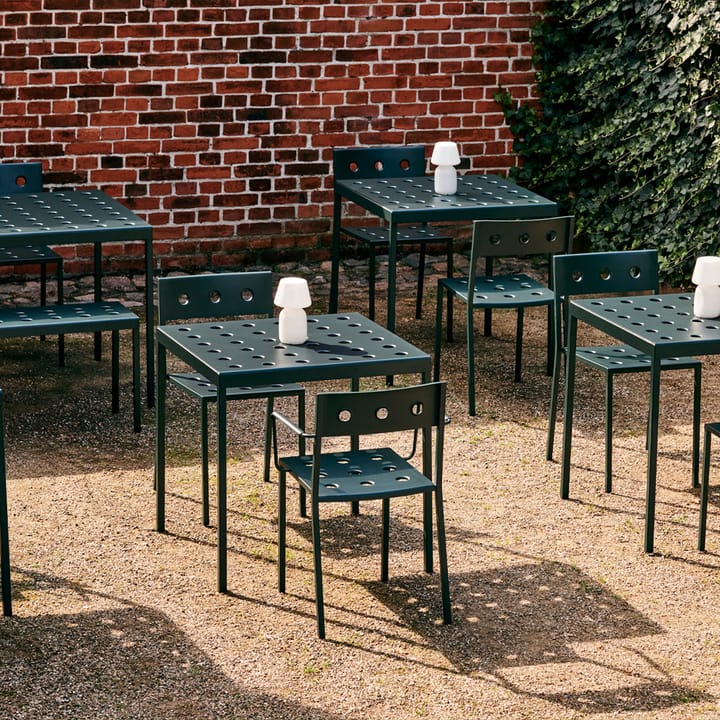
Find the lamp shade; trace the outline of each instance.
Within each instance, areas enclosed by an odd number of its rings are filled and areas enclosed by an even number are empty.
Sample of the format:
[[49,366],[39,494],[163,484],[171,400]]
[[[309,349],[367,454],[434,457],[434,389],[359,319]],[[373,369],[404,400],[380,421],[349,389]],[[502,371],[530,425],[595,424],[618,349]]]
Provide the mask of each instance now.
[[454,166],[459,164],[461,160],[459,154],[458,148],[456,142],[446,141],[435,143],[431,158],[431,163],[437,165],[450,165]]
[[307,281],[302,278],[288,277],[280,279],[274,300],[275,306],[286,308],[304,308],[311,305],[311,299]]
[[697,258],[692,277],[692,283],[696,285],[720,285],[720,257],[714,256],[702,256]]

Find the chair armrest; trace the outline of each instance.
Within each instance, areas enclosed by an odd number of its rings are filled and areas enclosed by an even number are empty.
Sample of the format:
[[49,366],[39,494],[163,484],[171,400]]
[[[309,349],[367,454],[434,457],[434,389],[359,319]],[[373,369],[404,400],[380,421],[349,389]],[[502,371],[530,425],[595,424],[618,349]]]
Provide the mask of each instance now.
[[280,470],[278,450],[277,433],[277,426],[278,422],[282,423],[289,430],[299,438],[300,442],[300,452],[304,455],[305,443],[305,439],[314,439],[314,433],[309,433],[280,412],[275,410],[271,413],[272,427],[273,458],[276,469]]

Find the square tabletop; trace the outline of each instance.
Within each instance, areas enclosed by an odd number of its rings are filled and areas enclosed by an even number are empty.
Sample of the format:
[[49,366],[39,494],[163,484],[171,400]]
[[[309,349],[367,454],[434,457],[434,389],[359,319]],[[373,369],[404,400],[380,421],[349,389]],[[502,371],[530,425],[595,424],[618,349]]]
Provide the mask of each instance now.
[[0,195],[0,246],[8,247],[29,244],[69,244],[95,242],[121,242],[146,240],[152,233],[152,227],[121,204],[103,192],[94,190],[82,190]]
[[204,322],[160,326],[157,330],[158,343],[219,387],[231,387],[239,385],[262,385],[274,382],[290,383],[411,373],[429,373],[432,361],[428,354],[358,313],[341,314],[308,316],[308,340],[301,345],[292,345],[278,341],[278,318],[228,320],[224,322]]
[[433,176],[344,180],[335,181],[335,193],[357,204],[383,219],[400,223],[474,220],[479,219],[520,219],[552,216],[558,212],[557,203],[521,187],[502,177],[488,174],[470,174],[458,177],[457,193],[452,195],[440,195],[434,192],[434,180]]
[[655,355],[660,358],[720,353],[720,319],[704,319],[693,316],[693,293],[669,294],[571,300],[571,315],[650,355]]

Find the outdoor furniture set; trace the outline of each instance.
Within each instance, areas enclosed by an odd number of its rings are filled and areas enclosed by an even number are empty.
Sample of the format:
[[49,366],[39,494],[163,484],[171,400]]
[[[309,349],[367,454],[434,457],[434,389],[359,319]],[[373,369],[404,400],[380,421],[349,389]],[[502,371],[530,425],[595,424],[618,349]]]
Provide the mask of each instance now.
[[[318,636],[325,637],[320,531],[320,504],[345,501],[356,512],[360,501],[382,499],[381,580],[388,580],[389,499],[402,495],[422,494],[425,570],[432,572],[432,500],[434,496],[444,623],[451,619],[442,499],[442,452],[446,386],[439,380],[444,299],[447,295],[447,340],[452,340],[452,300],[465,302],[468,357],[468,411],[475,415],[474,310],[485,311],[484,333],[490,336],[492,311],[509,307],[517,310],[515,380],[521,380],[523,308],[548,308],[548,372],[552,378],[546,458],[552,459],[559,384],[564,359],[565,397],[561,497],[568,498],[576,360],[602,371],[606,379],[606,492],[612,489],[612,392],[616,373],[650,372],[645,550],[653,551],[653,541],[660,370],[685,368],[694,372],[692,484],[698,486],[701,364],[692,354],[720,353],[720,323],[695,319],[690,295],[658,296],[657,251],[572,254],[573,217],[557,216],[556,204],[500,178],[486,175],[459,177],[457,195],[438,195],[424,172],[424,148],[354,148],[334,151],[335,198],[329,314],[309,317],[306,341],[295,344],[280,341],[278,319],[272,317],[270,272],[217,274],[158,279],[159,328],[152,328],[152,289],[148,294],[148,405],[156,397],[156,530],[165,530],[165,452],[167,385],[173,385],[201,402],[203,524],[209,525],[208,404],[216,405],[217,441],[217,589],[227,592],[227,401],[237,399],[266,399],[263,478],[269,481],[271,452],[280,476],[278,502],[278,588],[285,592],[286,477],[289,472],[300,484],[300,514],[305,516],[309,497],[313,540]],[[98,193],[36,193],[30,222],[21,222],[19,205],[0,197],[0,242],[7,244],[95,242],[97,278],[100,244],[106,239],[145,240],[148,274],[151,278],[151,231],[130,212]],[[399,245],[412,244],[422,248],[415,313],[421,315],[424,254],[427,243],[445,245],[449,276],[439,280],[436,313],[434,378],[430,381],[432,358],[395,334],[395,265]],[[73,323],[79,315],[60,313],[74,305],[54,306],[51,316],[25,310],[29,330],[22,331],[14,310],[0,312],[0,335],[83,332],[126,328],[110,322],[110,304],[101,302],[96,281],[97,302],[90,304],[90,317]],[[343,235],[370,247],[369,317],[338,311],[340,250]],[[434,227],[436,223],[474,221],[468,278],[456,278],[452,272],[453,236]],[[520,273],[494,274],[493,261],[499,257],[539,255],[549,259],[547,284]],[[382,245],[389,254],[386,328],[375,323],[375,252]],[[351,391],[317,394],[312,433],[306,430],[304,382],[350,379]],[[359,438],[367,434],[409,432],[415,437],[409,458],[389,448],[360,449]],[[10,613],[4,466],[0,467],[0,531],[4,611]],[[720,435],[719,423],[706,425],[699,544],[704,550],[711,434]],[[419,374],[420,385],[360,392],[360,378]],[[578,319],[626,344],[591,348],[577,347]],[[387,223],[370,227],[342,221],[343,199],[353,202]],[[278,457],[278,431],[282,428],[298,440],[298,455]],[[139,429],[137,315],[133,331],[135,429]],[[275,397],[297,397],[297,422],[274,410]],[[323,453],[324,437],[348,437],[347,451]],[[168,372],[168,353],[190,366],[192,374]],[[608,299],[608,293],[653,293]],[[157,341],[157,387],[152,346]],[[409,461],[419,451],[421,470]]]

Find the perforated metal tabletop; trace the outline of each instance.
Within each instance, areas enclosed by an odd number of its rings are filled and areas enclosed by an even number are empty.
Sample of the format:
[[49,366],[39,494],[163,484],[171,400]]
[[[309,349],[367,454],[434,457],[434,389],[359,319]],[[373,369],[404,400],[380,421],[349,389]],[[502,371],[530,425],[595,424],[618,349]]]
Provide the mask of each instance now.
[[82,190],[0,195],[0,246],[9,248],[26,246],[31,244],[60,245],[94,243],[95,273],[95,301],[102,301],[101,280],[101,244],[111,242],[128,242],[141,241],[145,243],[145,256],[146,290],[145,295],[146,325],[147,400],[149,407],[154,404],[155,388],[154,343],[153,271],[152,226],[105,193],[95,190]]
[[176,356],[217,386],[217,475],[218,591],[227,591],[227,546],[226,501],[227,463],[226,392],[229,388],[277,383],[301,383],[347,378],[356,381],[364,377],[420,373],[422,382],[429,380],[432,362],[430,355],[358,313],[308,316],[308,340],[300,346],[278,342],[278,318],[166,325],[157,328],[156,496],[156,529],[163,533],[165,526],[165,457],[167,352]]
[[575,374],[578,321],[582,321],[649,355],[651,359],[647,453],[647,478],[645,532],[645,552],[654,552],[654,533],[661,359],[672,357],[685,357],[697,355],[720,354],[720,319],[704,319],[693,316],[693,294],[679,294],[583,299],[571,300],[568,321],[568,347],[566,359],[566,379],[561,486],[561,497],[567,498],[569,493]]
[[434,192],[433,176],[347,180],[336,180],[334,186],[334,208],[333,251],[329,308],[331,312],[337,312],[340,250],[340,227],[342,200],[351,201],[389,223],[389,252],[387,328],[395,329],[395,290],[397,247],[396,240],[397,224],[409,223],[470,221],[484,219],[515,219],[549,217],[559,212],[556,203],[496,175],[481,174],[458,176],[458,189],[456,195],[439,195]]

